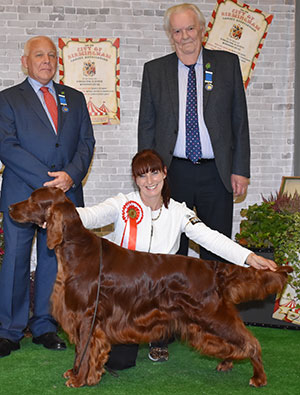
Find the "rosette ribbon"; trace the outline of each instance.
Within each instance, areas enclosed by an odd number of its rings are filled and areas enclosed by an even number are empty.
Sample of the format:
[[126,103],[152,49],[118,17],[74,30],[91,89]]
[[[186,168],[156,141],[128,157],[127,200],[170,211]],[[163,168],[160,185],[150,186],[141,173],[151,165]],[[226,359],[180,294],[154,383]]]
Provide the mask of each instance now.
[[126,230],[129,223],[128,249],[134,250],[136,249],[137,229],[137,225],[142,221],[143,217],[143,211],[141,206],[137,202],[133,201],[129,201],[122,207],[122,217],[125,223],[125,227],[123,233],[121,242],[121,246],[123,247]]

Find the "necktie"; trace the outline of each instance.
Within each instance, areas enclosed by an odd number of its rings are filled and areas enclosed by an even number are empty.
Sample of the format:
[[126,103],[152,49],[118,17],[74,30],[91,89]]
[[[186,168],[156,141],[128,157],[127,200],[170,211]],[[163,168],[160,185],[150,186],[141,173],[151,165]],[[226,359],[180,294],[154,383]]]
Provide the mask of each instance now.
[[53,121],[56,130],[57,132],[58,118],[58,114],[57,105],[55,100],[51,93],[49,91],[47,87],[42,87],[39,89],[43,92],[45,103],[47,107]]
[[197,89],[196,80],[195,65],[189,65],[189,70],[187,88],[186,114],[186,155],[193,163],[197,162],[202,155],[201,148],[201,144],[200,140],[198,119],[197,100]]

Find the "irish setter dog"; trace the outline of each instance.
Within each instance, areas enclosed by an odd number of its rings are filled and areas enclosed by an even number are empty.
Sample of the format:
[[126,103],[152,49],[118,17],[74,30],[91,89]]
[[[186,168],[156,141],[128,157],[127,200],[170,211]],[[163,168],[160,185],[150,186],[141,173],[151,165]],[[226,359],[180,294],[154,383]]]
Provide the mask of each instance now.
[[[215,357],[221,360],[217,367],[217,371],[229,371],[233,366],[233,361],[249,358],[253,366],[253,374],[249,384],[257,388],[266,385],[267,381],[261,358],[261,348],[257,339],[247,330],[236,309],[235,304],[256,299],[264,299],[267,295],[276,293],[282,290],[287,280],[287,273],[293,270],[289,267],[279,267],[276,272],[262,271],[214,261],[209,261],[176,255],[143,253],[126,249],[99,237],[84,227],[74,205],[60,189],[44,187],[34,191],[29,199],[11,206],[10,215],[17,222],[32,222],[41,225],[47,222],[47,241],[49,249],[55,249],[58,263],[58,273],[52,296],[52,313],[69,337],[70,341],[76,345],[76,355],[73,368],[65,372],[66,386],[73,387],[98,384],[105,369],[105,365],[112,344],[123,343],[146,343],[168,337],[175,333],[201,353]],[[97,299],[99,272],[100,274],[100,293]]]

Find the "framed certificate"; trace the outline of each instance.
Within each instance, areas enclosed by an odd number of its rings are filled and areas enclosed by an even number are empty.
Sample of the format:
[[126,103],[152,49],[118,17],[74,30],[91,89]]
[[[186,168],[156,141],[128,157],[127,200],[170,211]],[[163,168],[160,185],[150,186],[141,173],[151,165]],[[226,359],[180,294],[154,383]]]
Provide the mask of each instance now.
[[280,188],[280,193],[282,194],[286,193],[286,194],[294,196],[295,192],[300,196],[300,177],[292,176],[283,176]]
[[119,42],[119,38],[102,38],[98,39],[90,38],[59,38],[59,77],[60,83],[70,86],[78,90],[82,91],[86,99],[88,109],[93,124],[120,124],[120,71]]
[[237,54],[240,61],[244,85],[246,89],[252,73],[263,45],[270,24],[273,18],[273,15],[265,13],[257,9],[251,8],[246,3],[241,3],[237,0],[218,0],[213,12],[211,19],[207,27],[207,31],[204,38],[204,46],[208,49],[223,50]]

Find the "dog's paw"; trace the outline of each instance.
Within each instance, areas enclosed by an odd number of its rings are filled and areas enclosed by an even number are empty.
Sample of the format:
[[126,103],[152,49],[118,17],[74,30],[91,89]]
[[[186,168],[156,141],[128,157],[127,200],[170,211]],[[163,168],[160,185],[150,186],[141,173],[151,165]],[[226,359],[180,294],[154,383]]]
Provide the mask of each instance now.
[[70,378],[66,381],[65,385],[70,388],[78,388],[84,386],[86,383],[83,381],[74,376]]
[[74,376],[73,370],[71,369],[70,369],[66,371],[63,375],[64,378],[68,379]]
[[233,365],[232,361],[222,361],[221,364],[220,362],[216,368],[217,371],[228,371],[232,370],[233,366]]
[[249,382],[249,385],[255,387],[262,387],[267,385],[267,379],[265,374],[260,377],[252,377]]

